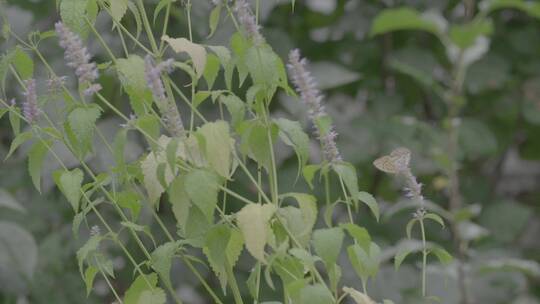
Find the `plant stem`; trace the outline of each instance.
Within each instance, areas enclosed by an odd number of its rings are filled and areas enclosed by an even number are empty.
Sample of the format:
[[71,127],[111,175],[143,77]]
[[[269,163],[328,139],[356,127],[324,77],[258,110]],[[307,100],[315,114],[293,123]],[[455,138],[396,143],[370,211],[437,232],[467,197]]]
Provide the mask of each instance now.
[[427,259],[428,251],[427,253],[426,238],[424,223],[423,218],[422,216],[420,219],[419,217],[420,228],[421,226],[422,245],[423,249],[422,250],[422,284],[422,296],[426,298],[426,277]]

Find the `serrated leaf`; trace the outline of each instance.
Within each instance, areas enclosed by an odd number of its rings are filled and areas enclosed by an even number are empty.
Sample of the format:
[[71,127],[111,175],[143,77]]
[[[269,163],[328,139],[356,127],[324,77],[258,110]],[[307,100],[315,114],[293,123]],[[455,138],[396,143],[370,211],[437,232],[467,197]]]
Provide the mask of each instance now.
[[207,54],[206,50],[203,46],[194,43],[184,38],[171,38],[166,35],[161,38],[168,43],[176,53],[180,53],[185,52],[190,56],[193,62],[193,65],[198,76],[199,77],[203,75],[207,61]]
[[263,205],[257,204],[250,204],[245,206],[236,214],[238,225],[244,237],[247,249],[253,257],[266,264],[266,260],[264,254],[265,253],[264,249],[267,242],[266,236],[269,231],[269,221],[277,208],[273,205],[267,204]]
[[211,228],[206,235],[205,245],[203,251],[207,257],[213,270],[219,279],[222,288],[225,293],[226,283],[227,285],[227,276],[228,268],[232,268],[238,257],[241,251],[243,243],[240,232],[232,229],[226,225],[221,224]]
[[178,244],[175,242],[168,242],[154,249],[151,255],[151,266],[154,271],[159,274],[162,280],[166,286],[171,286],[170,275],[172,260],[178,249]]
[[41,141],[34,143],[28,154],[28,170],[31,177],[33,183],[38,192],[41,192],[41,172],[43,164],[49,148],[49,144]]
[[77,147],[82,153],[91,147],[97,120],[101,115],[101,111],[95,104],[90,106],[83,106],[75,108],[68,116],[69,125],[75,136],[77,141],[81,147]]
[[86,13],[88,0],[62,0],[59,9],[62,20],[67,27],[74,32],[78,34],[83,38],[87,36],[88,32],[88,28],[85,19],[87,17]]
[[286,197],[291,197],[296,200],[300,208],[297,208],[290,206],[279,209],[279,215],[285,219],[285,223],[296,239],[302,246],[307,246],[311,237],[311,232],[316,221],[318,209],[317,210],[316,198],[310,195],[301,193],[288,193],[281,196]]
[[398,248],[394,258],[394,267],[396,271],[398,270],[400,266],[408,255],[413,252],[416,252],[423,249],[413,242],[403,242],[398,245]]
[[76,255],[77,257],[80,274],[84,276],[83,271],[84,262],[89,258],[98,250],[100,243],[102,239],[102,236],[98,234],[95,234],[90,236],[90,237],[82,247],[78,250]]
[[214,212],[218,201],[219,181],[216,175],[205,170],[193,170],[185,175],[185,189],[188,196],[191,200],[194,206],[198,207],[203,213],[209,222],[213,221]]
[[252,46],[246,51],[245,58],[245,63],[250,74],[254,84],[262,85],[266,90],[272,90],[280,84],[280,66],[284,65],[278,55],[267,45],[263,45],[261,46]]
[[145,78],[145,69],[144,60],[139,56],[135,55],[131,55],[127,58],[121,58],[116,61],[116,68],[118,72],[121,83],[129,96],[132,109],[137,116],[141,116],[147,112],[147,107],[151,106],[152,99],[151,96],[151,92],[148,90]]
[[216,122],[206,123],[196,132],[204,137],[204,152],[209,163],[214,170],[221,176],[227,178],[229,177],[231,166],[231,157],[232,159],[231,144],[232,139],[230,136],[229,126],[227,122],[223,121],[218,121]]
[[154,272],[150,274],[146,274],[145,276],[139,275],[134,281],[126,292],[123,300],[124,304],[137,304],[141,294],[145,291],[154,289],[157,284],[158,278]]
[[111,16],[115,21],[120,22],[126,13],[128,8],[128,0],[109,0],[110,6],[110,12]]
[[76,214],[79,209],[79,204],[81,196],[81,187],[84,175],[82,171],[78,168],[71,171],[58,171],[53,175],[55,182],[68,201],[71,205]]
[[314,249],[318,256],[320,256],[325,263],[327,269],[336,263],[338,257],[341,251],[342,243],[343,245],[344,234],[341,228],[336,227],[332,228],[315,230],[313,233],[313,245]]

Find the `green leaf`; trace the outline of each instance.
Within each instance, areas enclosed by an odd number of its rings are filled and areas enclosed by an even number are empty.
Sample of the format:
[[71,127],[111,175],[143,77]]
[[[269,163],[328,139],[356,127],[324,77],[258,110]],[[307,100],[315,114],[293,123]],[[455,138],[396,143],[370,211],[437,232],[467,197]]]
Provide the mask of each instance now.
[[34,69],[34,64],[30,56],[24,51],[19,47],[17,47],[14,52],[12,62],[16,70],[20,74],[21,79],[25,80],[29,79],[33,77]]
[[413,252],[417,252],[421,250],[422,250],[421,243],[420,246],[416,242],[408,241],[406,242],[401,242],[398,246],[398,248],[394,258],[394,266],[396,271],[398,270],[400,266],[408,255]]
[[10,209],[24,213],[26,212],[26,210],[9,192],[3,189],[0,189],[0,208],[6,208]]
[[230,136],[229,127],[228,123],[224,121],[218,121],[216,122],[206,123],[196,132],[204,137],[204,145],[199,145],[204,147],[204,152],[211,167],[222,177],[228,178],[230,174],[232,153],[231,145],[232,139]]
[[311,188],[313,188],[313,184],[312,182],[315,175],[317,171],[321,169],[321,166],[319,165],[308,165],[303,168],[302,173],[304,177],[304,178],[310,187]]
[[394,8],[392,9],[386,9],[377,15],[373,22],[370,34],[373,36],[383,34],[394,31],[403,30],[420,30],[430,32],[438,35],[439,32],[437,24],[425,18],[415,10],[410,8]]
[[[167,164],[167,160],[166,149],[171,140],[171,139],[165,136],[161,136],[158,141],[158,152],[150,152],[143,161],[141,161],[140,165],[143,175],[143,181],[149,197],[150,203],[157,207],[158,200],[165,191],[165,187],[169,185],[175,177],[176,169],[172,170]],[[161,169],[161,175],[160,172],[160,167]]]
[[276,210],[276,206],[268,204],[263,205],[257,204],[250,204],[243,207],[237,214],[237,218],[238,226],[243,234],[247,249],[250,254],[258,260],[264,263],[266,262],[264,249],[267,241],[266,237],[269,231],[269,221]]
[[438,223],[444,228],[445,226],[444,221],[439,215],[432,213],[428,213],[424,215],[424,218],[432,220]]
[[128,4],[129,0],[109,0],[110,6],[110,12],[111,16],[115,21],[120,22],[126,13],[128,8]]
[[209,222],[213,222],[214,212],[217,205],[219,188],[219,181],[216,175],[205,170],[194,170],[186,174],[185,181],[185,189],[188,196],[191,200],[194,206],[198,207],[206,217]]
[[137,304],[165,304],[167,299],[165,292],[161,289],[155,289],[153,290],[147,290],[142,292],[138,301]]
[[410,239],[411,237],[412,230],[414,226],[418,221],[418,219],[414,218],[407,223],[406,228],[406,233],[408,238]]
[[341,225],[342,228],[346,230],[353,239],[363,248],[367,251],[368,251],[371,245],[371,238],[367,230],[367,229],[364,228],[352,223],[346,223]]
[[7,160],[16,150],[19,146],[31,139],[32,139],[33,136],[32,132],[27,132],[19,133],[14,139],[11,144],[9,151],[4,160]]
[[304,287],[301,291],[300,296],[300,300],[299,304],[331,304],[335,303],[335,302],[331,293],[325,285],[319,284],[311,285]]
[[96,235],[91,235],[90,237],[84,245],[78,250],[76,255],[77,257],[78,262],[79,270],[82,276],[84,277],[83,268],[85,260],[86,261],[92,256],[96,253],[99,248],[100,243],[102,239],[102,236],[98,234],[94,234]]
[[207,61],[207,54],[206,50],[203,46],[194,43],[184,38],[171,38],[166,35],[161,38],[168,43],[176,53],[186,52],[191,58],[196,72],[198,77],[203,75]]
[[228,268],[232,268],[236,262],[241,252],[243,241],[241,233],[239,231],[232,229],[229,226],[222,224],[210,228],[206,236],[205,244],[203,251],[207,257],[214,272],[219,279],[222,288],[225,293],[226,283],[227,285],[227,276]]
[[20,132],[20,124],[21,120],[19,115],[17,114],[21,114],[20,111],[21,110],[15,109],[17,110],[10,111],[8,117],[9,115],[9,120],[14,134],[17,136]]
[[101,110],[97,105],[93,105],[87,106],[83,106],[75,108],[68,116],[69,125],[75,136],[77,141],[81,146],[79,149],[83,152],[88,150],[92,146],[92,142],[97,121],[101,114]]
[[204,78],[207,83],[209,91],[210,90],[211,90],[218,75],[220,68],[220,61],[218,57],[216,55],[212,54],[208,54],[205,69],[203,75]]
[[452,25],[450,29],[449,36],[453,43],[463,50],[471,47],[479,36],[487,36],[491,35],[494,30],[494,26],[492,21],[488,19],[479,18],[465,24],[460,24]]
[[339,177],[344,183],[354,202],[357,202],[360,195],[359,193],[358,182],[356,171],[353,165],[348,163],[336,163],[331,165],[333,169]]
[[30,150],[28,154],[28,170],[35,188],[41,193],[41,186],[40,188],[41,180],[41,172],[43,164],[49,148],[49,143],[44,142],[40,141],[34,144]]
[[84,175],[82,171],[78,168],[71,171],[57,171],[53,176],[55,182],[61,191],[65,196],[72,207],[77,214],[79,209],[79,204],[81,196],[81,187]]
[[84,277],[83,279],[86,286],[86,292],[87,296],[89,295],[92,289],[94,280],[96,275],[99,271],[98,268],[97,268],[93,266],[89,266],[85,271]]
[[220,95],[220,101],[226,106],[229,113],[230,113],[232,126],[236,128],[244,119],[245,115],[246,109],[244,102],[239,98],[235,95]]
[[318,256],[320,256],[325,263],[327,269],[336,263],[338,257],[341,251],[342,243],[343,245],[344,234],[341,228],[335,227],[333,228],[321,229],[313,231],[313,245],[314,249]]
[[131,191],[123,191],[125,192],[120,192],[116,194],[116,201],[120,207],[129,209],[132,216],[132,220],[136,221],[138,218],[142,207],[141,202],[141,198],[137,192]]
[[358,276],[365,282],[369,277],[374,277],[378,273],[380,261],[380,249],[375,243],[371,243],[367,249],[363,247],[358,244],[350,245],[347,249],[348,256],[351,263]]
[[245,62],[250,75],[255,85],[259,84],[264,86],[266,90],[270,90],[278,86],[280,82],[280,66],[284,65],[278,55],[267,45],[263,45],[261,46],[252,46],[246,51],[245,58]]
[[451,254],[441,247],[435,247],[431,249],[430,252],[434,254],[443,265],[447,265],[451,263],[453,260],[453,258]]
[[116,68],[118,72],[120,81],[130,98],[131,107],[136,115],[140,116],[146,113],[152,102],[151,93],[148,88],[145,78],[145,67],[144,60],[139,56],[135,55],[131,55],[127,58],[121,58],[116,61]]
[[379,207],[374,197],[369,193],[363,191],[359,191],[357,195],[358,200],[366,204],[369,208],[375,217],[378,222],[379,220],[380,215],[379,208]]
[[178,244],[175,242],[168,242],[154,249],[151,255],[151,266],[154,271],[159,274],[162,280],[166,286],[171,286],[170,275],[170,271],[172,263],[172,259],[176,253],[178,249]]
[[78,34],[83,38],[87,36],[89,30],[86,23],[87,13],[87,0],[62,0],[60,4],[60,15],[64,23],[69,29]]
[[150,273],[152,274],[139,275],[134,281],[126,292],[123,300],[124,304],[137,304],[141,294],[145,291],[155,289],[156,284],[157,286],[158,278],[155,273]]
[[303,131],[302,127],[299,122],[289,120],[284,118],[274,119],[274,121],[280,129],[279,135],[282,140],[286,144],[294,148],[299,162],[299,169],[301,169],[307,162],[309,158],[309,136]]
[[343,287],[343,291],[347,294],[353,299],[356,304],[376,304],[370,297],[365,294],[358,291],[352,288],[347,287]]
[[496,10],[503,9],[517,9],[522,11],[536,18],[540,18],[540,4],[533,1],[513,0],[487,0],[482,3],[481,8],[484,11],[488,14]]
[[[260,123],[251,121],[244,124],[248,126],[246,130],[240,131],[242,134],[242,148],[243,152],[256,161],[259,165],[264,166],[268,171],[271,167],[271,149],[273,149],[273,144],[279,130],[273,123],[269,133],[267,127]],[[269,134],[270,133],[271,143],[269,139]]]
[[23,228],[11,222],[4,221],[0,221],[0,282],[2,282],[2,286],[0,286],[1,291],[11,293],[16,292],[20,294],[27,293],[36,269],[38,258],[38,248],[33,236]]
[[299,193],[288,193],[281,196],[286,197],[291,197],[296,200],[300,208],[296,208],[291,206],[283,208],[280,208],[279,212],[280,216],[284,218],[287,226],[301,245],[307,246],[311,237],[311,232],[316,221],[317,217],[317,211],[318,211],[315,197],[307,194]]
[[222,7],[221,3],[219,4],[213,8],[210,14],[209,23],[210,32],[207,38],[208,38],[212,37],[217,29],[221,15]]

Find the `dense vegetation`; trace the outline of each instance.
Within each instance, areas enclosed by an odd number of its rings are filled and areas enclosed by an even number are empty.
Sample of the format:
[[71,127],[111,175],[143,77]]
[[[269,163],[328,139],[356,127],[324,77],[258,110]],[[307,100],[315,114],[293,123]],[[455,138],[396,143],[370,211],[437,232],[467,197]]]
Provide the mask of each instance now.
[[335,304],[410,303],[498,303],[525,304],[540,303],[540,207],[540,9],[539,2],[512,0],[371,1],[367,0],[56,0],[0,0],[2,31],[0,42],[0,185],[0,303],[187,303]]

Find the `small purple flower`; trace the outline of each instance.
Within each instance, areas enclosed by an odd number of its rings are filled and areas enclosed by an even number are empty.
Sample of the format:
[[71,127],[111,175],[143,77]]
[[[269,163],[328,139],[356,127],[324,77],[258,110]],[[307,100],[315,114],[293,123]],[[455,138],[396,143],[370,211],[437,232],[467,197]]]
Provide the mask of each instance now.
[[[91,57],[86,47],[84,47],[81,39],[78,35],[74,33],[61,22],[57,22],[55,25],[55,29],[60,41],[60,46],[65,50],[64,57],[67,62],[67,65],[75,69],[75,74],[77,75],[79,83],[88,83],[92,84],[99,76],[99,74],[95,62],[91,62]],[[88,92],[96,92],[98,91],[92,90]],[[94,85],[94,89],[98,88]]]
[[[150,55],[145,56],[145,78],[148,87],[151,91],[155,99],[162,101],[166,99],[165,90],[161,78],[161,74],[164,70],[169,73],[171,68],[170,65],[170,61],[169,60],[156,65],[154,61]],[[167,65],[165,62],[169,62]]]
[[404,177],[407,185],[404,189],[406,197],[412,199],[416,201],[422,206],[424,205],[424,198],[422,194],[422,189],[423,185],[417,181],[417,179],[412,173],[410,168],[407,168],[407,169],[401,172],[401,173]]
[[35,79],[30,79],[25,81],[26,90],[24,94],[25,98],[22,107],[23,115],[29,123],[33,123],[38,116],[39,112],[36,89],[36,83]]
[[151,91],[154,97],[158,102],[163,119],[168,132],[175,137],[179,137],[184,136],[185,132],[181,118],[175,103],[172,101],[167,100],[163,83],[161,77],[162,72],[170,73],[174,67],[173,65],[174,61],[173,59],[169,59],[156,65],[150,54],[145,57],[145,78],[148,87]]
[[59,77],[54,75],[49,79],[47,81],[47,87],[49,92],[51,93],[55,93],[61,90],[62,88],[65,84],[67,80],[67,76],[61,76]]
[[236,0],[235,10],[238,18],[239,23],[243,26],[247,36],[253,41],[255,45],[259,45],[265,42],[264,38],[260,32],[261,27],[257,24],[257,20],[251,11],[248,2],[245,0]]
[[300,95],[301,99],[306,105],[308,109],[308,115],[315,129],[315,133],[322,145],[324,157],[328,162],[334,162],[341,161],[342,159],[335,141],[338,135],[331,125],[328,130],[321,130],[318,123],[319,119],[327,116],[324,106],[322,104],[323,97],[321,93],[317,88],[317,84],[307,69],[307,61],[305,58],[301,58],[299,50],[295,49],[290,52],[289,57],[289,64],[287,65],[291,79],[296,88],[296,90]]

